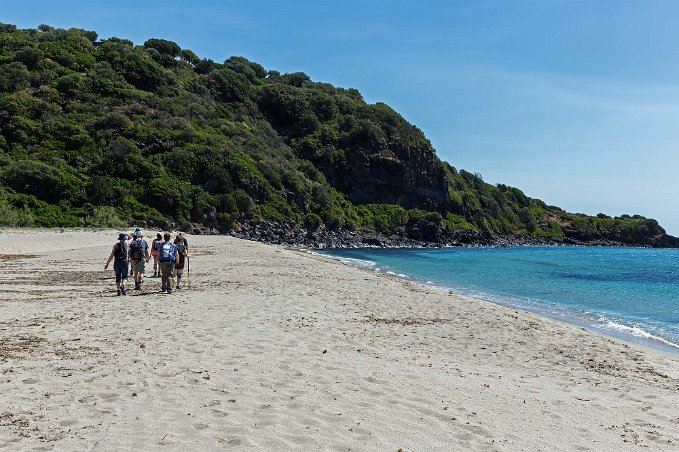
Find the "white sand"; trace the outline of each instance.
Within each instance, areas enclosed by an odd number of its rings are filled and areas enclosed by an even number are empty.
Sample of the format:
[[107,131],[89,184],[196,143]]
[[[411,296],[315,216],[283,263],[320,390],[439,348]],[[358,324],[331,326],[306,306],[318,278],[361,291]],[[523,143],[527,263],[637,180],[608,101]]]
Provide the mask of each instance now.
[[[9,450],[214,450],[232,446],[236,449],[429,451],[437,450],[679,450],[679,357],[624,343],[551,320],[351,268],[322,257],[226,237],[190,237],[193,252],[191,289],[170,295],[156,294],[160,280],[148,279],[144,290],[127,297],[115,297],[112,271],[102,271],[116,233],[25,231],[0,232],[0,421],[0,447]],[[39,255],[17,259],[16,253]]]

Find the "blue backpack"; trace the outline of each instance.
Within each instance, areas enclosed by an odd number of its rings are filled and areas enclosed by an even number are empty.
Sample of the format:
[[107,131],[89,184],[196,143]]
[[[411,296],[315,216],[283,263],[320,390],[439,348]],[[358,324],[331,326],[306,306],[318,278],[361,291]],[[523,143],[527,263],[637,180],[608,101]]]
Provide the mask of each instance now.
[[159,258],[159,262],[176,262],[176,246],[170,241],[169,241],[162,244],[160,249]]

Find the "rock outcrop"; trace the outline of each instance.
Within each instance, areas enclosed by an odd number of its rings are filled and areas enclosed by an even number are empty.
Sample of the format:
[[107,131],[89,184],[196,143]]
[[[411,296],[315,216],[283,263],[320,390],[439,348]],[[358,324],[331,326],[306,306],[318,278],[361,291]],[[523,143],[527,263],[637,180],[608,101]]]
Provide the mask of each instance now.
[[357,204],[378,203],[395,204],[408,208],[417,208],[434,211],[446,209],[448,202],[448,184],[440,161],[431,147],[398,143],[393,143],[384,148],[373,152],[363,149],[349,149],[345,151],[346,164],[342,166],[320,159],[313,161],[333,186],[348,196],[351,201]]

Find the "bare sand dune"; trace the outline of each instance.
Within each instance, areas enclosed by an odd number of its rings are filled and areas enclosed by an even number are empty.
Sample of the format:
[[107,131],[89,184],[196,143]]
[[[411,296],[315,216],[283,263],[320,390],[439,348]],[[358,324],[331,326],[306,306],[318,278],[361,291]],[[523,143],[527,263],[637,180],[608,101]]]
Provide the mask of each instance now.
[[617,341],[547,319],[347,267],[321,256],[224,237],[192,237],[191,289],[169,295],[157,294],[159,280],[148,279],[145,288],[126,297],[115,297],[112,272],[102,270],[116,234],[87,232],[11,231],[0,234],[0,447],[9,450],[215,450],[223,448],[277,450],[595,450],[679,450],[679,358]]

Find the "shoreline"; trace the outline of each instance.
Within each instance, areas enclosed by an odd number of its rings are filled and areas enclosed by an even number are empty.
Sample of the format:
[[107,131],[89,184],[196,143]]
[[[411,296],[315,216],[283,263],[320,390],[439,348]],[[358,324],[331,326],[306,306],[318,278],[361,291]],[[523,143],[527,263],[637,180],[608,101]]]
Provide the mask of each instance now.
[[[391,249],[474,247],[554,246],[556,247],[567,246],[616,247],[631,248],[653,248],[652,244],[642,243],[627,243],[619,241],[604,239],[580,240],[566,237],[559,239],[512,235],[496,235],[484,233],[480,231],[459,231],[455,233],[439,236],[435,239],[429,240],[422,240],[410,238],[404,235],[361,231],[357,232],[345,231],[336,232],[332,231],[312,232],[281,228],[274,225],[267,225],[263,227],[258,225],[236,231],[229,231],[224,234],[237,238],[275,245],[280,245],[292,247],[306,247],[320,249],[380,248]],[[666,246],[663,248],[676,248],[676,246]]]
[[[465,247],[473,248],[480,247],[522,247],[526,246],[581,247],[657,248],[674,249],[679,248],[679,238],[675,246],[670,243],[658,247],[648,243],[628,243],[620,241],[598,238],[587,240],[564,237],[559,239],[543,237],[534,237],[509,234],[503,235],[491,234],[480,231],[459,231],[438,236],[435,240],[414,239],[402,234],[388,234],[371,231],[350,231],[346,230],[313,232],[300,229],[297,225],[290,227],[273,223],[252,222],[252,225],[243,225],[241,229],[222,232],[215,229],[189,226],[169,229],[185,233],[191,236],[225,236],[272,245],[279,245],[292,248],[341,249],[363,248],[408,249],[452,248]],[[45,231],[60,232],[95,232],[110,231],[105,228],[39,228],[0,228],[0,234],[3,230],[10,232],[16,231],[35,232]],[[144,230],[155,231],[166,230],[166,228],[155,229],[144,226]],[[137,226],[130,226],[124,229],[132,229]]]
[[[539,246],[589,246],[649,248],[679,248],[679,239],[665,234],[636,240],[631,237],[605,236],[592,231],[589,235],[575,234],[566,234],[562,237],[535,237],[526,235],[506,234],[499,234],[478,230],[459,230],[450,232],[433,223],[429,223],[424,229],[406,227],[392,232],[380,232],[360,229],[355,231],[343,229],[333,230],[321,229],[314,231],[305,229],[302,225],[295,222],[279,223],[260,220],[251,220],[236,225],[234,229],[225,232],[227,235],[266,243],[297,247],[303,246],[313,248],[352,248],[371,247],[394,248],[419,248],[495,246],[503,247],[528,245]],[[221,232],[209,227],[186,225],[181,229],[190,234],[218,234]]]
[[115,234],[111,231],[18,231],[0,233],[3,271],[0,276],[0,445],[17,451],[37,448],[127,450],[160,448],[211,450],[228,446],[266,450],[575,450],[674,450],[679,444],[679,361],[675,355],[626,343],[547,318],[395,278],[351,268],[332,258],[225,236],[189,236],[192,253],[192,289],[169,295],[157,294],[156,280],[148,279],[144,289],[127,297],[115,297],[111,272],[101,271]]
[[[372,261],[367,261],[371,266],[356,264],[360,259],[325,254],[329,249],[308,250],[312,254],[329,258],[340,262],[346,266],[371,273],[378,273],[396,280],[402,280],[414,283],[426,288],[434,288],[450,294],[490,303],[510,309],[515,309],[576,327],[584,328],[593,333],[647,348],[672,354],[679,356],[679,344],[675,343],[668,339],[653,334],[637,326],[633,327],[610,320],[607,321],[616,325],[619,329],[598,324],[594,318],[584,318],[584,314],[565,309],[561,311],[551,310],[542,306],[531,306],[525,303],[513,303],[510,299],[490,293],[468,293],[462,288],[454,288],[436,284],[405,274],[397,274],[392,271],[385,271],[377,266],[378,264]],[[639,330],[639,335],[629,331]],[[299,250],[307,250],[303,247]]]

